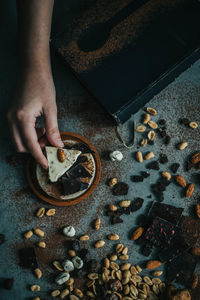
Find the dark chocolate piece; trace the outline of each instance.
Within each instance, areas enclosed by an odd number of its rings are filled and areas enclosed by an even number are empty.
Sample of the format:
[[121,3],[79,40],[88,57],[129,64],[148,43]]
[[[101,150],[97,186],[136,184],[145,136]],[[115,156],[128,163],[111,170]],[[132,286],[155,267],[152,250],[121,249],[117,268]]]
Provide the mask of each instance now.
[[32,247],[28,247],[30,248],[23,248],[19,250],[19,253],[20,265],[25,268],[34,269],[38,267],[37,259],[35,251],[36,250]]
[[175,281],[183,285],[187,286],[191,281],[197,261],[195,259],[192,255],[186,252],[184,252],[171,261],[167,263],[167,267],[166,278],[168,282],[172,282]]
[[189,119],[185,118],[180,118],[179,120],[180,124],[187,125],[185,126],[189,125],[190,122]]
[[162,204],[158,202],[154,201],[151,208],[150,207],[149,215],[152,219],[156,217],[157,216],[163,219],[174,224],[175,226],[178,223],[182,215],[184,209],[182,208],[178,208],[174,206],[162,203]]
[[69,171],[66,172],[67,177],[71,178],[72,179],[81,178],[85,178],[89,177],[90,178],[92,177],[90,173],[80,164],[77,165],[69,170]]
[[135,175],[133,176],[131,176],[132,181],[135,182],[142,182],[143,180],[143,176]]
[[150,176],[150,173],[146,172],[147,171],[142,171],[141,174],[143,178],[146,178]]
[[165,130],[159,129],[159,134],[161,138],[163,138],[167,136],[167,134]]
[[165,145],[169,145],[171,140],[171,138],[168,134],[165,139]]
[[190,292],[190,294],[192,298],[192,300],[199,300],[200,290],[200,285],[198,285],[195,289],[191,289]]
[[160,125],[166,125],[166,120],[164,119],[160,119],[159,122]]
[[168,158],[166,154],[160,154],[160,160],[159,160],[161,164],[164,164],[168,162]]
[[5,235],[4,234],[0,234],[0,247],[5,241]]
[[197,220],[192,218],[188,216],[184,216],[181,221],[180,227],[181,231],[182,232],[180,232],[188,246],[193,247],[196,243],[200,234],[200,220]]
[[5,280],[4,278],[3,285],[4,289],[11,290],[13,286],[14,280],[14,278],[6,278]]
[[180,166],[180,164],[178,163],[174,163],[171,165],[171,169],[173,173],[176,173],[178,170]]
[[144,201],[145,200],[139,197],[137,198],[131,202],[130,209],[131,207],[131,212],[132,212],[139,210],[142,206]]
[[153,161],[153,162],[148,163],[146,167],[148,169],[157,170],[161,169],[159,167],[159,163],[157,161]]
[[83,143],[78,143],[74,145],[73,144],[72,149],[74,149],[78,150],[82,152],[82,154],[87,153],[92,153],[93,155],[94,151],[89,148],[88,145],[87,145]]
[[146,243],[143,247],[142,249],[142,253],[144,256],[148,256],[152,253],[153,249],[152,245],[150,243]]
[[116,184],[113,188],[113,193],[115,196],[122,195],[127,195],[129,189],[129,185],[123,182],[120,182]]
[[77,180],[64,177],[62,177],[61,184],[62,182],[63,191],[63,195],[68,195],[73,194],[80,191],[84,190],[88,188],[89,184],[77,181]]
[[118,216],[114,216],[116,215],[112,216],[111,220],[111,224],[114,224],[112,225],[116,224],[123,223],[123,219],[122,219]]
[[71,240],[67,241],[67,248],[70,250],[75,250],[76,252],[80,251],[81,247],[80,242],[79,241],[75,239],[76,240]]
[[156,217],[153,221],[151,225],[147,230],[145,235],[145,239],[151,244],[155,247],[161,247],[161,248],[165,247],[170,244],[170,243],[176,232],[176,230],[175,226],[171,223],[165,220],[158,217]]

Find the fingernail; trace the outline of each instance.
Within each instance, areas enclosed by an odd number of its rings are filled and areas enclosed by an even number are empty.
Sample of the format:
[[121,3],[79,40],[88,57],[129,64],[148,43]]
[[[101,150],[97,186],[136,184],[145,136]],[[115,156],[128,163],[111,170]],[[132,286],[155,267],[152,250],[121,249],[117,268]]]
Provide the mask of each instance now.
[[64,142],[63,144],[62,140],[58,139],[59,140],[56,140],[57,145],[60,147],[64,147]]

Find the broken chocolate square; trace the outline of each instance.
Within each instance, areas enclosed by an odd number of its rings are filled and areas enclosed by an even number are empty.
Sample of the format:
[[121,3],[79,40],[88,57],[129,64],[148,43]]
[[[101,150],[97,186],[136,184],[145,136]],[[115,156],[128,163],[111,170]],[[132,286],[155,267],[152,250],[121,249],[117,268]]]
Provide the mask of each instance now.
[[4,234],[0,234],[0,247],[5,241],[5,235]]
[[90,173],[80,164],[79,164],[74,167],[73,167],[68,171],[66,173],[67,176],[72,179],[81,178],[85,178],[89,177],[90,178],[92,177]]
[[165,220],[174,224],[175,226],[178,223],[182,215],[183,210],[184,210],[183,208],[179,208],[174,206],[154,201],[151,208],[150,207],[149,215],[152,219],[156,217],[157,216]]
[[38,267],[37,259],[35,251],[36,250],[32,247],[28,247],[30,248],[23,248],[19,250],[19,253],[20,265],[25,268],[34,269]]
[[131,202],[130,209],[131,207],[131,212],[137,211],[138,210],[142,207],[144,200],[144,199],[139,197],[137,198]]
[[135,182],[142,182],[143,180],[143,176],[135,175],[136,176],[131,176],[132,181]]
[[141,174],[143,178],[148,178],[150,175],[151,174],[145,171],[142,171]]
[[160,163],[164,164],[168,162],[168,158],[166,154],[162,154],[161,152],[160,157]]
[[111,224],[114,224],[112,225],[116,224],[123,223],[123,219],[122,219],[118,216],[114,216],[116,215],[112,216],[111,220]]
[[177,256],[176,258],[171,261],[167,263],[167,272],[166,277],[168,282],[172,282],[175,281],[183,285],[187,286],[191,281],[196,265],[197,262],[194,257],[190,254],[186,252],[183,252],[182,255]]
[[77,180],[64,177],[62,177],[61,184],[62,182],[63,191],[63,195],[68,195],[73,194],[80,191],[87,189],[89,185],[88,183],[85,183],[77,181]]
[[148,163],[146,167],[148,169],[157,170],[161,169],[159,167],[159,163],[157,161],[153,161],[153,162]]
[[123,182],[120,182],[118,183],[114,186],[112,192],[113,190],[113,194],[116,196],[121,195],[127,195],[129,189],[129,185]]
[[158,217],[156,217],[153,221],[151,225],[147,230],[145,235],[145,239],[155,247],[165,247],[170,244],[170,243],[176,232],[176,230],[175,226],[171,223],[165,220]]
[[14,280],[14,278],[6,278],[5,280],[4,278],[3,285],[4,289],[11,290],[13,286]]
[[171,169],[173,173],[176,173],[178,170],[180,166],[180,164],[178,163],[174,163],[171,165]]

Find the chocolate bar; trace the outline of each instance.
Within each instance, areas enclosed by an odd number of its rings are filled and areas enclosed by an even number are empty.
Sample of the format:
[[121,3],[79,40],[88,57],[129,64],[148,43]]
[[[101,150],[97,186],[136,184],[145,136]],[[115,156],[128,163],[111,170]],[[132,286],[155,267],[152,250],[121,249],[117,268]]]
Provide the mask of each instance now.
[[67,177],[71,178],[72,179],[81,178],[85,178],[89,177],[90,178],[92,177],[90,173],[80,164],[76,165],[76,166],[71,168],[70,170],[66,172]]
[[21,248],[19,251],[19,253],[20,265],[25,268],[34,269],[38,267],[37,259],[35,251],[36,250],[32,247],[28,247],[30,248]]
[[75,179],[71,179],[69,178],[63,177],[61,181],[63,189],[63,195],[68,195],[73,194],[80,191],[84,190],[88,188],[89,184],[87,183],[80,182]]
[[178,223],[182,215],[183,210],[184,210],[183,208],[179,208],[174,206],[154,201],[151,208],[150,207],[149,215],[152,219],[156,217],[157,216],[165,220],[174,224],[175,226]]

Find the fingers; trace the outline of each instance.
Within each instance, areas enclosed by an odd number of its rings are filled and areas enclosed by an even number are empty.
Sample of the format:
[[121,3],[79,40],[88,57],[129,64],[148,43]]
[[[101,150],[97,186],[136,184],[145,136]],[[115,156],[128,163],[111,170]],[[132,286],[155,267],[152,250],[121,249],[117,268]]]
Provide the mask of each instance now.
[[11,116],[9,114],[8,116],[9,126],[10,128],[12,139],[15,146],[17,152],[28,152],[27,148],[25,147],[21,138],[19,130],[15,122],[13,121]]
[[63,147],[64,145],[61,139],[60,133],[58,128],[57,117],[57,113],[56,109],[52,110],[48,110],[45,111],[44,109],[44,113],[46,128],[46,133],[48,141],[54,146],[59,147]]
[[44,137],[45,132],[46,132],[45,128],[36,128],[36,134],[37,132],[38,141],[43,135]]

